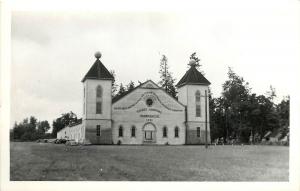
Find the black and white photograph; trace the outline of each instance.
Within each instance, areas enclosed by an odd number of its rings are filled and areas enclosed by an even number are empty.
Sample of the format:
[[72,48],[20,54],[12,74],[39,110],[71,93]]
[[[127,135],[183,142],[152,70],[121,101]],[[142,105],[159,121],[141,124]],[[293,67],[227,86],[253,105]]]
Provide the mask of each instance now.
[[[185,189],[232,189],[250,189],[252,185],[255,190],[300,190],[299,179],[299,146],[299,126],[297,116],[291,112],[300,105],[296,96],[299,70],[300,34],[299,13],[300,1],[268,1],[235,1],[140,1],[53,1],[15,0],[1,2],[1,147],[1,187],[2,191],[36,189],[45,183],[45,190],[59,190],[71,187],[75,190],[89,188],[99,190],[99,185],[109,183],[101,189],[110,189],[109,184],[126,190],[131,185],[143,184],[148,188],[168,190]],[[157,187],[157,183],[167,183],[162,188]]]

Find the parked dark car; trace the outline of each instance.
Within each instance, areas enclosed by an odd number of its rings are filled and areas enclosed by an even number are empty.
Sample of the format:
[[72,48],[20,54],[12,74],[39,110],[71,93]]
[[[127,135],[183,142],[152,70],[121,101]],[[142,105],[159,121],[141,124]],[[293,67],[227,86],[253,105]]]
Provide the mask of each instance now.
[[53,142],[56,144],[64,144],[68,141],[65,139],[57,139]]

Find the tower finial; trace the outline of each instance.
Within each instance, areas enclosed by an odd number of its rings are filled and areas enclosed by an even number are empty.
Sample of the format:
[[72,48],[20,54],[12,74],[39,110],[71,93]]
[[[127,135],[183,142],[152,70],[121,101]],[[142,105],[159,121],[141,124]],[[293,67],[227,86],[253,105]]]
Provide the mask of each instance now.
[[97,60],[99,60],[100,59],[102,55],[100,51],[97,51],[94,55]]
[[202,65],[199,64],[200,60],[197,56],[196,58],[196,53],[195,51],[192,55],[191,53],[189,64],[188,65],[192,66],[190,67],[195,67],[197,68]]

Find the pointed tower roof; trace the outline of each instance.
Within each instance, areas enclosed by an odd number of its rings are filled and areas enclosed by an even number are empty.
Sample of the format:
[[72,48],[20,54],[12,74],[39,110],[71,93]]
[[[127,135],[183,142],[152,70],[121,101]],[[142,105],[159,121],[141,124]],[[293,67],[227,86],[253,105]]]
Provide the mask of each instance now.
[[102,63],[100,60],[101,56],[101,54],[100,52],[96,52],[95,54],[96,60],[92,67],[90,69],[87,73],[82,80],[83,83],[86,79],[109,80],[112,80],[114,77],[112,75]]
[[191,59],[190,64],[188,65],[192,66],[190,68],[180,80],[176,85],[178,88],[183,86],[186,85],[210,85],[211,83],[196,69],[196,65],[195,61]]

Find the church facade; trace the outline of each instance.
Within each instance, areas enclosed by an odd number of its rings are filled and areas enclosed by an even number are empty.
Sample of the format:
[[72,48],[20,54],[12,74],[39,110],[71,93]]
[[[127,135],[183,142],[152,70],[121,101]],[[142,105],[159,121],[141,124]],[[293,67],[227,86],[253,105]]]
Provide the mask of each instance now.
[[83,112],[82,118],[77,124],[72,124],[60,130],[57,134],[57,139],[63,139],[74,140],[79,143],[88,144],[133,144],[137,145],[148,144],[166,145],[205,144],[205,141],[210,142],[208,88],[210,82],[196,69],[194,60],[190,60],[190,68],[176,85],[178,90],[178,100],[174,98],[167,93],[153,81],[149,80],[137,86],[123,95],[112,98],[112,83],[113,77],[100,60],[101,54],[97,52],[95,62],[82,80],[83,86],[83,100],[82,98]]

